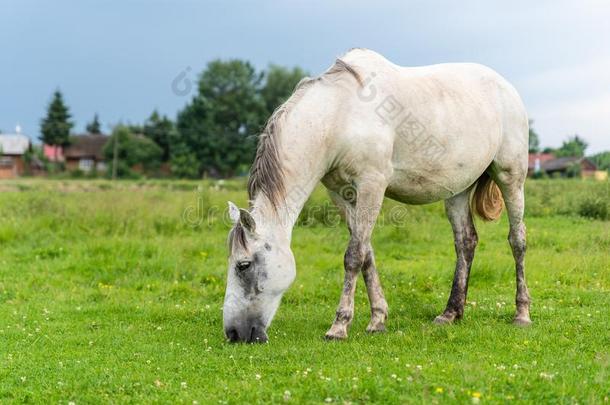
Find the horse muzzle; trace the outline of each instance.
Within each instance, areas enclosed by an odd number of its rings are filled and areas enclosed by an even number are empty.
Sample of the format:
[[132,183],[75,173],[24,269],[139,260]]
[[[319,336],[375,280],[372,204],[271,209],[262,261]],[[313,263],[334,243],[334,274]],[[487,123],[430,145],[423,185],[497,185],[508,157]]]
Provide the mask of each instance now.
[[232,343],[244,342],[247,343],[266,343],[268,339],[265,328],[261,322],[253,321],[255,322],[246,322],[242,325],[238,325],[225,327],[225,334],[228,340]]

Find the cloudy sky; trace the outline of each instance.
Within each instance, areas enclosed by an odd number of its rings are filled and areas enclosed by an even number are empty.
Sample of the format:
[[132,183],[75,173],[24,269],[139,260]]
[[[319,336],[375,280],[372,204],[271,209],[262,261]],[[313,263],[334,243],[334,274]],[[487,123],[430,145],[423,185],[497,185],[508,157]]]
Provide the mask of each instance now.
[[312,74],[320,73],[338,56],[351,47],[364,47],[376,50],[397,64],[414,66],[444,62],[470,61],[486,64],[504,75],[520,91],[544,146],[557,146],[569,135],[577,133],[590,142],[589,153],[610,149],[610,2],[590,0],[576,1],[514,1],[509,2],[457,1],[308,1],[98,0],[0,0],[0,130],[11,131],[18,122],[33,139],[38,137],[40,120],[53,91],[60,87],[73,113],[77,131],[81,131],[96,111],[106,128],[119,121],[137,123],[143,121],[155,108],[172,117],[193,95],[172,91],[172,83],[182,72],[187,80],[194,80],[208,61],[217,58],[244,58],[263,69],[270,63],[303,67]]

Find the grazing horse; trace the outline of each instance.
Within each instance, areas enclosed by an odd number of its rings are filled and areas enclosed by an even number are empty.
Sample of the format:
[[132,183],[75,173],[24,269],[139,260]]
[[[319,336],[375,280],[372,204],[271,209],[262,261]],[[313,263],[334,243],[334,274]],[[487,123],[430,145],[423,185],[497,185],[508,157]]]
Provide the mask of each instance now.
[[274,112],[260,137],[248,184],[250,207],[242,210],[229,202],[229,215],[234,224],[229,234],[229,265],[223,313],[225,334],[230,341],[267,342],[266,332],[284,294],[295,278],[295,261],[290,248],[292,229],[303,206],[320,180],[346,218],[350,239],[344,257],[345,280],[335,319],[325,336],[330,339],[346,339],[354,311],[354,295],[358,274],[362,272],[370,301],[371,317],[367,332],[384,331],[388,311],[374,259],[371,236],[384,196],[407,204],[424,204],[443,200],[453,231],[457,258],[453,284],[446,308],[435,320],[436,324],[450,323],[463,316],[470,270],[478,238],[472,216],[473,211],[484,220],[497,220],[505,204],[510,224],[509,241],[516,264],[516,325],[530,324],[529,308],[530,300],[524,273],[526,234],[524,222],[524,183],[527,171],[528,139],[528,117],[518,93],[505,79],[489,68],[475,64],[442,64],[420,67],[400,67],[371,50],[353,48],[318,78],[303,78],[289,99]]

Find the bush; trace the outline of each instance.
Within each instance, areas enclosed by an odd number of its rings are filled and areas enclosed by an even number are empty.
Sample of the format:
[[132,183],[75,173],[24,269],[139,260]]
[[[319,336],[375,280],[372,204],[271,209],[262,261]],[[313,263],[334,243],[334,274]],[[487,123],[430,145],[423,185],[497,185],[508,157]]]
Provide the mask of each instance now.
[[580,206],[578,211],[580,216],[592,219],[598,219],[605,220],[609,218],[608,204],[605,200],[598,198],[594,199],[590,198],[581,202]]

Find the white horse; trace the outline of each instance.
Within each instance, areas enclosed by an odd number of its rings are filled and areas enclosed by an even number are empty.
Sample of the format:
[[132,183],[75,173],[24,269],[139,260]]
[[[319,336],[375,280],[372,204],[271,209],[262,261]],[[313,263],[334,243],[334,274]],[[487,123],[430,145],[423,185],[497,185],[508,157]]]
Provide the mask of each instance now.
[[497,219],[501,213],[503,196],[510,224],[509,239],[515,261],[517,283],[515,324],[530,324],[529,307],[530,299],[524,276],[525,234],[524,213],[524,183],[527,171],[528,137],[528,117],[517,91],[495,71],[477,64],[443,64],[421,67],[399,67],[371,50],[352,49],[321,76],[302,80],[288,101],[274,112],[261,136],[248,187],[250,206],[248,211],[229,203],[229,212],[234,225],[229,235],[229,266],[223,313],[225,334],[230,341],[266,342],[266,332],[284,294],[295,278],[295,262],[290,247],[292,229],[304,204],[318,182],[322,181],[345,216],[351,237],[344,257],[345,281],[335,319],[325,337],[332,339],[346,339],[354,311],[354,294],[358,273],[362,271],[370,300],[371,318],[367,332],[384,331],[388,308],[379,280],[370,237],[384,196],[409,204],[424,204],[444,200],[447,214],[453,229],[457,259],[452,289],[445,311],[434,320],[438,323],[449,323],[462,317],[477,237],[472,217],[473,210],[485,220]]

